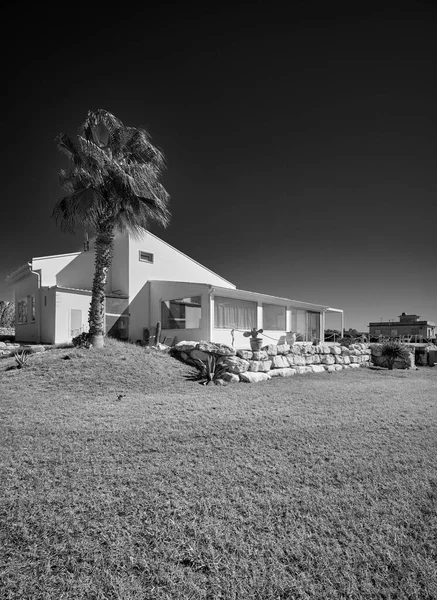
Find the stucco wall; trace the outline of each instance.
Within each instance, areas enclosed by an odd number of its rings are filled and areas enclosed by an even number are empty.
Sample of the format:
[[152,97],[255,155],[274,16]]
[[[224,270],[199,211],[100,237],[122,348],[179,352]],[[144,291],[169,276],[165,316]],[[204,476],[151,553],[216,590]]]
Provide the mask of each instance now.
[[[151,234],[147,233],[140,241],[129,238],[129,293],[131,300],[136,296],[143,287],[146,281],[158,280],[184,282],[204,283],[234,289],[233,285],[211,271]],[[144,251],[154,255],[154,263],[143,262],[139,260],[139,251]]]
[[94,271],[95,251],[87,251],[79,254],[59,271],[56,277],[56,282],[58,286],[90,290],[92,286]]
[[38,257],[32,259],[32,270],[42,270],[41,279],[41,286],[53,286],[57,284],[56,278],[57,274],[65,268],[70,263],[79,256],[80,253],[72,253],[70,254],[58,255],[46,257]]
[[37,312],[37,318],[40,318],[41,325],[40,326],[40,339],[41,343],[55,343],[55,313],[56,293],[55,288],[40,288],[40,304],[41,308],[39,312]]
[[[15,283],[14,289],[15,293],[15,312],[16,316],[15,335],[16,341],[25,342],[38,342],[39,340],[38,322],[37,318],[39,309],[38,280],[38,276],[29,272],[28,276]],[[18,323],[18,302],[22,300],[27,300],[27,322],[22,324]],[[35,320],[32,321],[30,303],[29,298],[33,295],[35,298]]]
[[69,342],[72,338],[70,333],[71,323],[71,309],[77,309],[82,311],[82,326],[83,330],[88,330],[88,312],[90,304],[91,296],[87,294],[71,293],[58,290],[56,292],[56,301],[55,314],[56,330],[55,343]]

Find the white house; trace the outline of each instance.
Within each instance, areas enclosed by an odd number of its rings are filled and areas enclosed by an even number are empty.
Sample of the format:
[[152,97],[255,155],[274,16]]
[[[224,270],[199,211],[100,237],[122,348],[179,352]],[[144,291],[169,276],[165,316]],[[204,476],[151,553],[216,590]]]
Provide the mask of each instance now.
[[[184,339],[217,341],[229,344],[233,342],[236,348],[249,346],[243,332],[253,328],[264,329],[265,343],[273,343],[288,332],[297,332],[304,340],[323,339],[326,312],[339,312],[343,332],[343,311],[323,305],[314,304],[242,290],[149,232],[140,239],[136,240],[127,235],[118,235],[115,241],[113,263],[108,275],[106,294],[105,331],[110,335],[135,342],[153,334],[158,320],[162,325],[162,337],[172,338],[176,342]],[[23,342],[60,343],[69,341],[77,334],[87,329],[94,265],[94,251],[92,241],[89,250],[74,253],[35,258],[10,274],[6,280],[14,288],[16,307],[16,340]]]

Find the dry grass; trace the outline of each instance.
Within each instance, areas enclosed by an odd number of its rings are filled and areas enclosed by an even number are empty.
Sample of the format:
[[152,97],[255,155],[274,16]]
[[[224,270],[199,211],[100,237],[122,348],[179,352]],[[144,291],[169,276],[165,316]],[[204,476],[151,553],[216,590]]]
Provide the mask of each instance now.
[[260,599],[433,599],[437,597],[437,554],[436,395],[437,369],[424,368],[419,371],[371,371],[363,369],[274,380],[265,383],[206,388],[186,379],[191,370],[167,356],[147,354],[141,348],[112,343],[101,353],[61,349],[30,357],[28,368],[7,371],[14,359],[0,360],[3,489],[1,510],[3,559],[1,571],[4,598],[15,599]]

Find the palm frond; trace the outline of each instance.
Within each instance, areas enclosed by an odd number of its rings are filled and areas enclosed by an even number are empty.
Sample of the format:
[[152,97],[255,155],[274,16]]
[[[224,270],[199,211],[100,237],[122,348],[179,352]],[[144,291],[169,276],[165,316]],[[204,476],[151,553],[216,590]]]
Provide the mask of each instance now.
[[81,155],[78,149],[72,140],[65,134],[62,133],[57,136],[55,140],[60,151],[68,156],[75,166],[80,166],[84,163]]
[[55,205],[52,215],[58,225],[62,230],[70,233],[74,233],[78,227],[86,226],[95,230],[98,226],[100,221],[107,211],[107,203],[101,193],[95,189],[90,187],[78,190],[71,194],[60,199]]

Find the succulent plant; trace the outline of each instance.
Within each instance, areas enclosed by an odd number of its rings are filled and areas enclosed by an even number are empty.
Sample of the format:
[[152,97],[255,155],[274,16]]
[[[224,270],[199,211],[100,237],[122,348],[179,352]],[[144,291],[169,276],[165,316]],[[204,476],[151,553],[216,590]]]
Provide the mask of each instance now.
[[256,330],[258,329],[254,328],[250,331],[247,331],[243,333],[243,336],[246,337],[250,337],[253,339],[257,339],[258,335],[259,334],[263,333],[263,329]]

